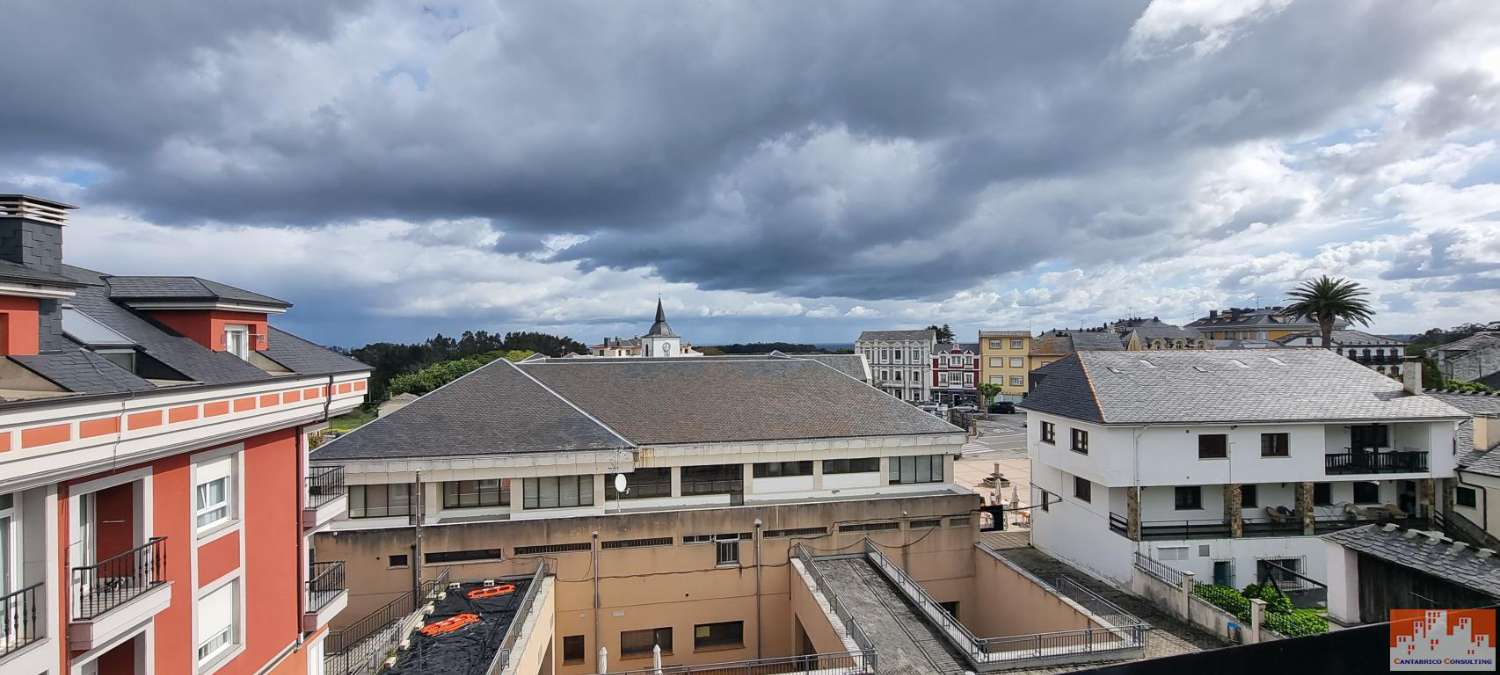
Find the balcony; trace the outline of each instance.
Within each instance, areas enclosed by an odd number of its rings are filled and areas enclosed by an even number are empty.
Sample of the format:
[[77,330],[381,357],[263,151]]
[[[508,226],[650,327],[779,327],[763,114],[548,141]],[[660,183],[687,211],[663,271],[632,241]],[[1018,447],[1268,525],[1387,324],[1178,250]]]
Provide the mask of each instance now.
[[1409,450],[1377,452],[1373,451],[1365,451],[1325,454],[1325,470],[1328,475],[1374,474],[1391,473],[1424,473],[1428,471],[1428,451]]
[[302,630],[307,633],[311,633],[326,625],[347,606],[348,595],[343,561],[312,563],[309,578],[306,584],[307,594],[307,602],[302,621]]
[[38,583],[0,597],[0,661],[4,657],[44,638],[45,632],[41,603],[45,600],[44,584]]
[[[1229,522],[1221,520],[1176,520],[1172,521],[1143,521],[1141,525],[1141,540],[1166,540],[1223,539],[1232,537],[1232,528]],[[1326,515],[1314,517],[1313,534],[1318,535],[1370,524],[1398,523],[1404,527],[1426,527],[1426,519],[1380,517],[1376,518]],[[1301,521],[1294,516],[1286,519],[1243,518],[1240,538],[1305,536]],[[1111,513],[1108,525],[1112,531],[1123,536],[1128,536],[1128,524],[1124,515]]]
[[343,468],[339,466],[310,468],[306,481],[307,491],[302,520],[303,529],[315,530],[324,526],[347,511],[347,488],[344,482]]
[[69,627],[69,647],[75,651],[86,650],[103,643],[159,613],[171,603],[171,586],[165,579],[165,537],[155,537],[142,545],[107,558],[92,565],[72,568],[72,585],[73,617]]

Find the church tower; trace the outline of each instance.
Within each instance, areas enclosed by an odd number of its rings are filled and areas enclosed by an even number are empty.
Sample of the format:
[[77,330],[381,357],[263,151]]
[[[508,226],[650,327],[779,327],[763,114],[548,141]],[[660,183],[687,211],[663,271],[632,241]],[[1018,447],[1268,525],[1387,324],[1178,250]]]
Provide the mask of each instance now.
[[654,322],[648,332],[640,338],[642,349],[642,357],[676,357],[682,355],[681,338],[674,333],[666,321],[663,307],[659,297]]

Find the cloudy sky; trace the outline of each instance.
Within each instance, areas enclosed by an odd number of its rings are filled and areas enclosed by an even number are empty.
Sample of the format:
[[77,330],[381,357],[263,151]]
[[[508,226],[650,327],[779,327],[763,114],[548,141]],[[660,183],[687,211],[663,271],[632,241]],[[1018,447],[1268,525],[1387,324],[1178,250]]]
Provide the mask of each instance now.
[[1500,2],[1235,0],[1225,2],[843,3],[389,1],[216,3],[176,0],[118,3],[24,0],[7,4],[8,34],[0,44],[0,187],[79,204],[66,234],[70,262],[114,273],[199,274],[294,301],[281,325],[324,343],[351,345],[471,329],[559,331],[586,341],[643,332],[659,294],[677,330],[698,343],[764,340],[850,342],[859,330],[950,323],[960,330],[1078,326],[1134,313],[1185,322],[1214,307],[1274,303],[1297,281],[1324,272],[1352,277],[1371,288],[1379,332],[1410,332],[1500,316]]

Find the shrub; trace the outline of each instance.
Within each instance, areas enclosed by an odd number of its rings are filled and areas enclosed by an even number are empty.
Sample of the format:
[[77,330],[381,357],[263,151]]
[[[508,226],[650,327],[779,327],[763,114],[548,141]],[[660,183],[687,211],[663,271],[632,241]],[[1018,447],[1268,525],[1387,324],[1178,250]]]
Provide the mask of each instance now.
[[1326,617],[1311,609],[1295,609],[1285,613],[1267,613],[1264,618],[1265,626],[1269,629],[1288,637],[1296,637],[1308,635],[1322,634],[1328,632],[1328,623]]
[[1248,620],[1250,604],[1247,598],[1234,588],[1226,586],[1211,584],[1200,584],[1194,586],[1194,593],[1214,605],[1244,620]]
[[1289,597],[1272,583],[1265,584],[1251,584],[1244,589],[1243,596],[1249,599],[1259,599],[1267,601],[1267,613],[1289,613],[1295,608]]

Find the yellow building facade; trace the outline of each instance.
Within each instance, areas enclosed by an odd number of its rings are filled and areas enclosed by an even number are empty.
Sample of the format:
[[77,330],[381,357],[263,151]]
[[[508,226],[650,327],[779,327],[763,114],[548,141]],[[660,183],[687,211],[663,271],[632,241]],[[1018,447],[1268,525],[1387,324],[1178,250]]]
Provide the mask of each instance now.
[[981,381],[1001,385],[1001,400],[1019,401],[1029,390],[1029,373],[1032,367],[1030,355],[1033,338],[1029,331],[998,330],[992,331],[980,330],[979,335],[981,362]]

